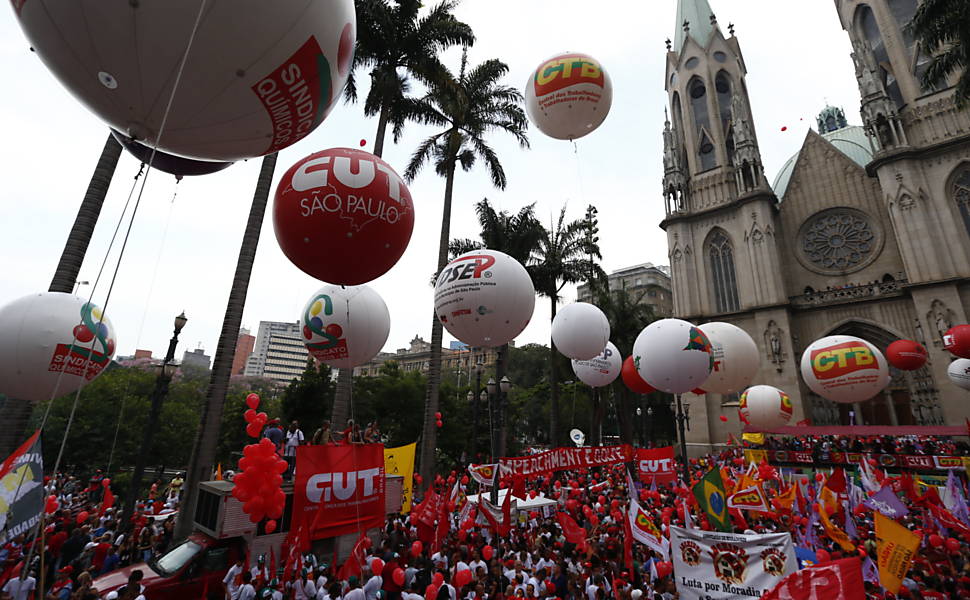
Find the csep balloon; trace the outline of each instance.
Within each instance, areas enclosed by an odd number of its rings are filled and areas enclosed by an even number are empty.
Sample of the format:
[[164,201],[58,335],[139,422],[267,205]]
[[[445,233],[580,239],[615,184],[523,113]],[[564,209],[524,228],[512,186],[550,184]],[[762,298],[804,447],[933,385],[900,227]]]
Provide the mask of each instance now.
[[621,372],[622,361],[619,351],[612,343],[608,342],[602,352],[592,359],[580,361],[575,359],[571,361],[573,370],[578,379],[591,387],[602,387],[608,385],[614,381]]
[[365,151],[345,148],[335,148],[315,153],[297,162],[283,175],[277,187],[273,212],[274,229],[281,249],[294,265],[319,280],[337,285],[360,285],[381,276],[397,263],[409,244],[414,224],[414,210],[410,192],[396,172],[380,158]]
[[544,61],[533,73],[526,85],[525,93],[527,114],[531,122],[541,131],[550,137],[562,140],[574,140],[582,137],[596,129],[604,120],[609,112],[612,100],[612,86],[610,77],[597,60],[588,55],[579,53],[562,53]]
[[790,421],[793,413],[793,407],[791,399],[786,393],[779,389],[768,385],[757,385],[749,388],[741,394],[739,404],[739,411],[745,422],[760,430],[769,430],[784,426]]
[[970,390],[970,359],[961,358],[951,361],[947,368],[947,373],[948,377],[954,384],[963,389]]
[[970,358],[970,325],[966,324],[962,324],[951,327],[943,336],[943,343],[945,348],[952,354],[960,358]]
[[390,323],[388,308],[379,294],[366,285],[346,287],[328,284],[322,287],[313,294],[304,307],[300,320],[303,340],[310,354],[319,361],[338,368],[351,368],[369,362],[381,351],[389,335]]
[[465,253],[455,258],[444,267],[436,279],[434,300],[436,315],[446,329],[459,340],[473,347],[498,347],[509,342],[525,329],[533,313],[535,301],[535,291],[532,280],[524,267],[512,257],[496,250],[480,249]]
[[892,342],[887,348],[886,353],[886,357],[890,365],[904,371],[909,371],[918,370],[926,364],[928,357],[926,349],[918,342],[911,340],[902,339]]
[[657,391],[641,378],[634,364],[633,357],[631,354],[624,360],[621,371],[621,376],[624,383],[630,391],[639,394],[646,394]]
[[109,126],[148,146],[157,145],[165,153],[203,160],[227,162],[273,153],[296,143],[315,129],[334,107],[349,74],[355,48],[355,8],[352,0],[239,0],[228,3],[209,3],[201,15],[200,3],[147,0],[136,2],[104,2],[86,0],[60,3],[16,2],[14,11],[32,47],[57,79]]
[[551,330],[551,337],[556,349],[569,358],[576,360],[589,360],[601,354],[609,342],[610,332],[610,324],[604,313],[594,305],[582,302],[577,302],[566,306],[558,312],[553,320]]
[[152,154],[154,149],[111,129],[112,136],[133,156],[144,164],[150,164],[152,168],[173,175],[179,179],[185,176],[198,176],[205,175],[220,171],[232,165],[232,162],[218,162],[197,160],[169,154],[157,149]]
[[0,354],[0,393],[19,400],[35,402],[45,401],[76,391],[89,383],[103,371],[111,361],[117,345],[115,329],[97,306],[71,294],[52,292],[43,292],[22,297],[0,308],[0,331],[6,332]]
[[702,330],[690,323],[679,319],[662,319],[652,323],[642,330],[635,341],[633,351],[634,363],[641,378],[658,390],[674,394],[681,394],[703,386],[711,373],[714,361],[712,344]]
[[750,385],[759,368],[759,356],[756,344],[746,332],[733,324],[721,322],[711,322],[698,327],[707,335],[711,343],[714,360],[713,370],[703,387],[704,391],[721,394],[731,394],[739,391]]
[[809,388],[818,395],[835,402],[850,403],[865,401],[873,397],[886,387],[890,380],[887,363],[880,351],[867,341],[856,337],[843,335],[833,335],[814,341],[803,353],[800,367],[802,376]]

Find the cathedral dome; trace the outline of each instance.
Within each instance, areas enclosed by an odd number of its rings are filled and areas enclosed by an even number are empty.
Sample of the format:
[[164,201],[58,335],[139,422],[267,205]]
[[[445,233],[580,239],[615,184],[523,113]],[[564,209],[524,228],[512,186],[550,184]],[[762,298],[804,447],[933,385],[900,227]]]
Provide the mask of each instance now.
[[[846,126],[830,132],[821,134],[822,138],[826,140],[838,150],[848,157],[861,167],[865,167],[872,159],[873,152],[869,141],[862,126]],[[786,161],[776,176],[772,187],[777,197],[782,200],[789,184],[790,179],[800,153],[800,149]]]

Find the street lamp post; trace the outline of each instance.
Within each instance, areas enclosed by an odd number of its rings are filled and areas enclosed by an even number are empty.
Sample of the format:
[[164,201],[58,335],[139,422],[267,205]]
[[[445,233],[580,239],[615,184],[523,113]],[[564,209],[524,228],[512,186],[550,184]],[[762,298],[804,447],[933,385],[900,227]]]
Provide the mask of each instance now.
[[479,401],[485,402],[487,396],[481,385],[481,378],[484,367],[484,355],[480,353],[476,356],[475,370],[476,378],[472,408],[472,457],[477,461],[478,437]]
[[496,430],[496,416],[495,406],[496,402],[495,397],[497,386],[496,382],[493,378],[489,378],[486,387],[489,402],[488,407],[489,414],[490,444],[490,450],[491,462],[495,462],[498,455],[498,436]]
[[121,523],[127,523],[134,511],[144,473],[145,463],[151,451],[154,437],[160,418],[161,409],[168,392],[169,385],[175,368],[173,361],[179,335],[187,321],[184,311],[174,319],[174,332],[155,383],[150,400],[150,411],[147,419],[139,452],[136,457],[136,462]]
[[500,396],[499,396],[497,420],[500,439],[500,444],[499,448],[504,452],[506,448],[506,432],[504,416],[508,393],[512,387],[512,383],[507,376],[503,376],[499,383]]
[[684,481],[689,483],[690,479],[689,474],[685,427],[689,431],[689,404],[686,405],[686,412],[680,394],[676,394],[676,413],[675,418],[677,422],[680,439],[682,462],[683,460]]

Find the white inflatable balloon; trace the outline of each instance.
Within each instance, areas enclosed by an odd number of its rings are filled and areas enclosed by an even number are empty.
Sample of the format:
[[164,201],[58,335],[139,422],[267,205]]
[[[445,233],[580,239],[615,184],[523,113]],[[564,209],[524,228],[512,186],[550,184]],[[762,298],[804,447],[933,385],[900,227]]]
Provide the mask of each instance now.
[[449,262],[437,277],[435,288],[435,313],[445,328],[459,340],[473,347],[498,347],[509,342],[525,329],[533,313],[535,301],[535,290],[528,272],[518,261],[506,254],[495,250],[481,249],[465,253]]
[[72,294],[45,292],[22,297],[0,309],[0,331],[4,332],[4,340],[0,348],[0,392],[18,400],[37,402],[49,400],[73,392],[86,385],[101,373],[110,362],[117,345],[115,331],[110,321],[102,315],[100,308]]
[[567,357],[576,360],[589,360],[601,354],[609,341],[610,335],[610,327],[608,319],[600,309],[592,304],[581,302],[577,302],[566,306],[558,312],[553,320],[551,328],[551,336],[557,350]]
[[835,335],[822,338],[812,343],[803,353],[800,368],[802,376],[809,388],[818,395],[835,402],[852,403],[869,400],[885,388],[889,381],[888,364],[881,352],[870,343],[857,337],[842,335]]
[[610,384],[619,376],[622,365],[622,357],[614,344],[609,341],[601,353],[592,359],[580,361],[575,359],[571,361],[573,370],[578,379],[591,387],[602,387]]
[[789,423],[793,413],[793,406],[790,397],[783,391],[774,387],[766,385],[757,385],[749,388],[742,393],[739,403],[739,409],[741,414],[750,425],[761,430],[769,430],[784,426]]
[[705,323],[698,327],[707,335],[712,347],[714,362],[713,369],[709,377],[702,387],[705,391],[721,394],[730,394],[740,391],[751,384],[759,368],[759,358],[757,346],[753,340],[744,330],[730,323],[718,322]]
[[[355,8],[352,0],[238,0],[207,3],[193,39],[192,31],[200,12],[200,2],[161,0],[118,1],[80,0],[57,2],[27,0],[14,2],[16,15],[33,49],[58,79],[93,112],[113,128],[150,147],[157,142],[161,150],[172,154],[213,161],[232,161],[272,153],[292,145],[315,129],[338,101],[349,72],[355,45]],[[167,119],[165,112],[190,39],[191,43]]]
[[710,341],[702,331],[691,323],[677,319],[662,319],[649,324],[637,337],[633,349],[634,363],[641,378],[658,390],[674,394],[686,393],[696,388],[703,387],[713,368],[713,351]]
[[386,304],[378,293],[366,285],[354,286],[342,286],[327,284],[317,290],[304,307],[300,321],[304,342],[308,350],[317,360],[338,368],[350,368],[369,362],[381,351],[389,336],[390,318]]
[[954,384],[963,389],[970,390],[970,359],[962,358],[955,359],[948,365],[947,372],[948,377]]
[[612,84],[609,76],[598,61],[588,55],[579,53],[563,53],[544,61],[533,73],[526,85],[526,108],[530,121],[541,131],[554,139],[573,140],[582,137],[597,128],[607,116],[612,102]]

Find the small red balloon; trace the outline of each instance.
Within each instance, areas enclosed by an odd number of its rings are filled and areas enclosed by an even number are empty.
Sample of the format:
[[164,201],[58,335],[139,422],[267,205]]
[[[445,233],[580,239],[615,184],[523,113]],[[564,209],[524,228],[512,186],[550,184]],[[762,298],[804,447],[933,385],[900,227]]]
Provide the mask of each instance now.
[[403,586],[405,582],[405,572],[400,568],[396,568],[392,574],[392,578],[395,584],[399,586]]
[[720,421],[725,422],[729,421],[728,420],[728,418],[724,415],[720,415],[719,417]]
[[359,143],[360,147],[362,147],[366,146],[366,139],[361,139]]
[[76,522],[77,524],[81,524],[87,521],[89,514],[87,511],[81,511],[76,517]]
[[249,408],[254,410],[258,408],[260,402],[260,398],[258,394],[254,393],[249,393],[246,398],[246,403]]
[[966,324],[962,324],[951,327],[944,335],[943,338],[944,347],[952,354],[961,358],[970,358],[970,325]]
[[411,553],[412,557],[417,557],[421,554],[423,549],[423,545],[421,541],[417,539],[411,546]]
[[891,365],[899,369],[906,371],[910,371],[917,370],[926,364],[928,356],[926,349],[916,341],[911,340],[901,339],[893,342],[887,347],[886,358]]
[[816,553],[817,564],[827,563],[827,562],[831,561],[831,556],[829,552],[823,549],[818,549]]
[[787,126],[782,126],[781,129],[782,132],[787,131]]
[[334,148],[313,154],[299,161],[284,173],[277,188],[273,212],[274,228],[281,250],[294,265],[319,280],[338,285],[360,285],[381,276],[396,264],[408,246],[414,225],[414,209],[410,193],[401,177],[382,159],[365,151],[346,148]]
[[436,422],[436,426],[437,428],[441,428],[443,426],[443,422],[441,420],[437,420]]
[[494,554],[494,548],[489,545],[485,545],[482,549],[481,553],[483,558],[486,560],[491,560]]
[[944,539],[940,535],[936,534],[931,534],[928,538],[928,542],[933,548],[937,548],[941,547],[944,543]]
[[267,534],[271,534],[275,532],[277,528],[277,524],[276,520],[271,519],[266,522],[264,529]]
[[698,395],[705,395],[707,392],[701,388],[695,388],[691,390],[691,393]]
[[624,360],[621,370],[621,377],[624,383],[630,391],[639,394],[647,394],[656,390],[642,379],[635,367],[632,355]]

